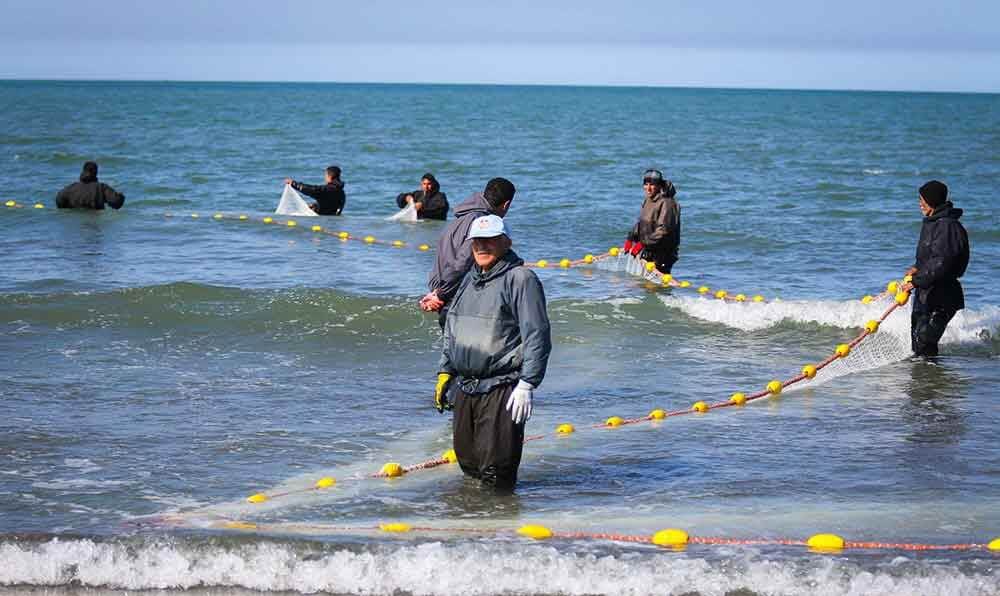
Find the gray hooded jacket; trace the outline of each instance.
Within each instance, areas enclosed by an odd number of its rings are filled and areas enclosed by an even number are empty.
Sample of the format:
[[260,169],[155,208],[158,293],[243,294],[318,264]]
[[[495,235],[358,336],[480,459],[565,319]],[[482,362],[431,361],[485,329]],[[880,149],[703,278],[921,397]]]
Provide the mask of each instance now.
[[428,286],[431,291],[437,291],[438,297],[447,304],[451,301],[466,274],[472,267],[474,262],[471,251],[472,241],[467,238],[472,222],[478,217],[495,213],[481,193],[474,193],[454,209],[455,218],[447,227],[438,239],[435,264],[430,276]]
[[461,388],[466,394],[483,394],[502,384],[522,379],[536,387],[543,381],[551,348],[550,327],[543,288],[535,273],[523,266],[523,261],[513,251],[509,251],[485,274],[475,265],[462,282],[448,312],[444,329],[444,346],[439,371],[458,375]]

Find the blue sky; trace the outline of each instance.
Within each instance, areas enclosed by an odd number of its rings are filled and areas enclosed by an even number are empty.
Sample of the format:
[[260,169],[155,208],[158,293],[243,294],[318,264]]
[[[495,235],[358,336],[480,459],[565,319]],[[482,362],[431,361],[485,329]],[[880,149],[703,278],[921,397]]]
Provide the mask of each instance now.
[[366,2],[230,0],[156,2],[112,0],[91,3],[63,0],[8,3],[0,29],[0,77],[125,79],[426,82],[702,86],[958,91],[1000,91],[1000,3],[996,0],[911,0],[817,2],[782,0],[762,0],[755,2],[692,1],[554,2],[513,0],[505,3],[371,0]]

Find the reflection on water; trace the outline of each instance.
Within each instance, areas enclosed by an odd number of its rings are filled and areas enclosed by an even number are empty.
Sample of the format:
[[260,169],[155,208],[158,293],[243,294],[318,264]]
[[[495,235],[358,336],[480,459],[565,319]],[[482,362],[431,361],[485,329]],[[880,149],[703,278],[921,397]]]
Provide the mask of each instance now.
[[910,380],[904,384],[904,391],[910,399],[902,404],[901,414],[909,429],[905,439],[916,443],[929,444],[953,444],[958,442],[966,431],[962,401],[966,399],[970,385],[969,380],[941,359],[934,360],[914,359],[910,364]]

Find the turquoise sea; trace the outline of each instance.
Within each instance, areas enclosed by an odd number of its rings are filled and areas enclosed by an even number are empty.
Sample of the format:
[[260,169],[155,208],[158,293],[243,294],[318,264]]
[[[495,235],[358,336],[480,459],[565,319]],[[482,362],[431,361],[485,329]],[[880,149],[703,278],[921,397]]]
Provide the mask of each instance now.
[[[1000,339],[1000,222],[995,195],[1000,178],[1000,95],[685,89],[390,85],[64,82],[0,81],[0,205],[0,255],[0,594],[120,594],[143,590],[223,595],[263,592],[354,594],[919,594],[1000,595],[1000,555],[985,549],[926,551],[862,548],[819,554],[798,545],[691,544],[683,550],[590,536],[533,541],[512,531],[533,523],[561,532],[642,536],[677,527],[696,537],[803,541],[815,533],[834,533],[856,542],[984,545],[1000,536]],[[437,321],[417,308],[433,258],[440,223],[390,223],[396,193],[417,188],[425,170],[435,173],[453,206],[497,175],[511,179],[519,189],[508,219],[519,255],[551,264],[538,271],[548,296],[555,348],[527,433],[547,436],[526,446],[517,494],[500,498],[464,481],[453,464],[412,472],[399,479],[370,478],[388,461],[409,465],[436,459],[450,446],[450,421],[431,407],[440,339]],[[817,379],[750,405],[611,429],[592,428],[611,416],[632,418],[754,392],[824,358],[887,308],[885,299],[862,305],[911,264],[920,224],[916,188],[933,177],[947,182],[971,237],[972,261],[963,282],[968,306],[951,324],[935,363],[908,357],[908,305],[889,316],[878,333]],[[659,166],[679,189],[684,236],[675,275],[693,288],[668,290],[631,275],[610,259],[601,267],[558,268],[557,263],[618,246],[640,210],[642,171]],[[285,176],[319,184],[329,163],[341,165],[348,198],[344,217],[261,223],[277,206]],[[100,162],[100,178],[128,196],[123,210],[97,213],[56,211],[54,197],[89,158]],[[764,296],[764,303],[720,301],[710,296],[718,290]],[[406,243],[402,248],[335,237],[340,232]],[[405,523],[419,529],[405,534],[379,531],[382,523]],[[331,489],[309,490],[323,476],[338,480]],[[574,423],[577,433],[555,437],[561,423]],[[272,496],[265,504],[245,501],[256,492]]]

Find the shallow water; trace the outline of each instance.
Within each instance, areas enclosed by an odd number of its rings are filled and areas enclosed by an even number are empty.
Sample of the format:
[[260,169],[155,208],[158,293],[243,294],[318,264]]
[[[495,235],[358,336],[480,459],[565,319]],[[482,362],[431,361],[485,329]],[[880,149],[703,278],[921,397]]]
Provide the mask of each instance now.
[[[674,526],[698,536],[803,539],[816,532],[836,532],[851,540],[980,544],[1000,536],[997,424],[1000,230],[992,197],[1000,172],[1000,95],[975,95],[514,87],[0,82],[0,161],[5,199],[49,207],[0,210],[5,267],[0,272],[0,373],[0,584],[17,593],[160,589],[236,594],[244,590],[350,593],[998,594],[997,558],[985,552],[848,551],[834,557],[798,548],[693,546],[681,553],[619,542],[570,540],[533,543],[505,532],[530,521],[561,530],[643,535]],[[399,480],[363,479],[389,460],[412,464],[435,458],[450,445],[449,423],[430,406],[439,342],[436,320],[415,309],[434,256],[411,248],[434,241],[442,225],[387,223],[396,193],[416,187],[423,171],[434,171],[454,205],[494,175],[508,176],[520,189],[509,217],[516,250],[527,259],[579,258],[618,243],[639,212],[641,171],[660,165],[678,186],[684,224],[677,278],[769,298],[766,304],[728,304],[679,290],[651,289],[629,274],[599,269],[542,270],[556,345],[528,433],[550,433],[558,423],[573,422],[581,432],[528,444],[516,496],[497,497],[463,481],[452,466],[417,472]],[[909,266],[919,225],[915,188],[935,176],[948,182],[971,238],[974,257],[964,280],[969,307],[953,321],[936,364],[908,360],[906,311],[893,314],[853,365],[794,391],[744,407],[608,431],[585,428],[612,415],[632,417],[753,391],[823,358],[885,308],[858,302]],[[285,175],[317,183],[327,162],[342,164],[349,198],[344,218],[304,220],[294,229],[259,223],[277,203]],[[101,177],[129,197],[119,213],[56,212],[53,197],[89,157],[101,163]],[[389,520],[439,528],[502,530],[475,537],[458,532],[393,536],[367,530]],[[408,249],[368,246],[306,231],[311,223],[408,244]],[[249,505],[247,494],[302,489],[329,474],[338,487]],[[220,527],[226,519],[255,523],[255,531]],[[252,220],[212,220],[216,211]]]

